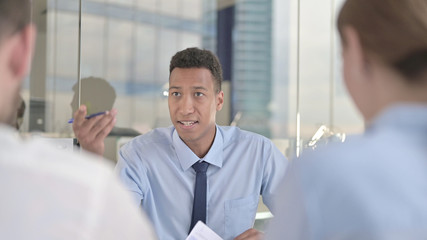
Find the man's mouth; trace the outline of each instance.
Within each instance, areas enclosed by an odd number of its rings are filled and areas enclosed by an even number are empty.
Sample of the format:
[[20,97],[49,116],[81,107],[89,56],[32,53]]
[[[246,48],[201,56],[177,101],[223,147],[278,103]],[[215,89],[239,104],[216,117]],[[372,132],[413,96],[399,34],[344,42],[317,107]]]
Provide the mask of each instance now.
[[179,123],[184,125],[185,126],[191,126],[199,122],[197,121],[178,121]]

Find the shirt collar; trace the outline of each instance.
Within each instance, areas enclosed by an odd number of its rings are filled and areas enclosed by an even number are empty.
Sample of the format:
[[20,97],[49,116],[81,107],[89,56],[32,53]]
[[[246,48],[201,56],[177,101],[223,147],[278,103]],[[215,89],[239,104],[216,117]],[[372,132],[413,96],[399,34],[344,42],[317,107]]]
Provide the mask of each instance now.
[[179,161],[184,172],[191,167],[195,163],[200,160],[205,161],[220,168],[222,167],[223,161],[223,135],[216,125],[216,132],[213,144],[212,145],[208,152],[202,160],[195,154],[192,151],[182,140],[177,133],[176,129],[174,129],[173,134],[173,146],[177,155]]

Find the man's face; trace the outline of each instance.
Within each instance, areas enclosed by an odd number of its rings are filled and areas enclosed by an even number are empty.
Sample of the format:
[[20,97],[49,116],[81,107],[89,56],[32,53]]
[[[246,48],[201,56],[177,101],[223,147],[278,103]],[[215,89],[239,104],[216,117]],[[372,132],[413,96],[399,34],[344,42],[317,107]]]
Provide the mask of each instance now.
[[210,145],[214,139],[215,133],[215,122],[216,112],[222,109],[223,101],[223,92],[216,93],[214,86],[213,76],[209,70],[205,68],[175,68],[170,75],[169,84],[169,94],[168,101],[171,120],[177,131],[180,137],[187,145],[192,144]]

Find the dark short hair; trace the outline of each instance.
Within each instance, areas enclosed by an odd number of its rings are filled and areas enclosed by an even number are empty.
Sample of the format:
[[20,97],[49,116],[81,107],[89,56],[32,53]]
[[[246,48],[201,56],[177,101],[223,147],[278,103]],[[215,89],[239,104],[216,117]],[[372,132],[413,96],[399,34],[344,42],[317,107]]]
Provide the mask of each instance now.
[[170,75],[175,68],[204,68],[208,69],[211,73],[213,77],[215,90],[217,93],[221,91],[221,85],[223,80],[222,69],[218,59],[211,51],[197,48],[187,48],[187,49],[177,52],[172,58],[170,62]]
[[31,19],[31,0],[0,0],[0,39],[4,37],[9,33],[13,33],[22,30],[25,26],[29,24]]

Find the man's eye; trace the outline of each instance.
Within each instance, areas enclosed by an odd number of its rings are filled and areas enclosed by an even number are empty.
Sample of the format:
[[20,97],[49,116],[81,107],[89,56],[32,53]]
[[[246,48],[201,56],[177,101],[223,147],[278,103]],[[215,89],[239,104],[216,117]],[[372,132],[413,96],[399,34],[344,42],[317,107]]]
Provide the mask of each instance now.
[[180,93],[178,92],[173,92],[169,94],[171,94],[171,96],[180,96]]
[[196,92],[195,95],[195,96],[199,97],[204,96],[204,94],[200,92]]

